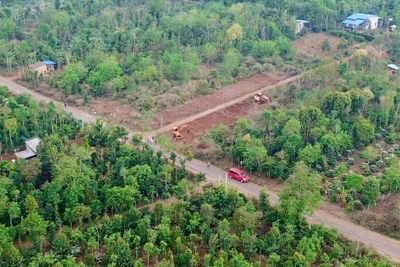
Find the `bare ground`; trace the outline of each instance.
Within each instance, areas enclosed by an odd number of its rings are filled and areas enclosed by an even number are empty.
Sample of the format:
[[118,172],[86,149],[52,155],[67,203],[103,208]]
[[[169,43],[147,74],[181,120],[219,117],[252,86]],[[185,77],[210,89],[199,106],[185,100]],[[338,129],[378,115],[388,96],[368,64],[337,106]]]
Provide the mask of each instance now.
[[385,199],[377,203],[377,205],[368,210],[360,211],[356,211],[350,214],[349,216],[352,220],[361,225],[375,231],[380,232],[393,238],[400,239],[400,192],[398,192],[389,196]]
[[[330,57],[335,55],[339,53],[338,46],[342,40],[341,38],[335,37],[326,33],[317,33],[315,34],[309,34],[305,36],[294,41],[293,44],[297,52],[305,54],[309,56],[316,57]],[[331,47],[331,51],[322,51],[322,43],[327,39]]]

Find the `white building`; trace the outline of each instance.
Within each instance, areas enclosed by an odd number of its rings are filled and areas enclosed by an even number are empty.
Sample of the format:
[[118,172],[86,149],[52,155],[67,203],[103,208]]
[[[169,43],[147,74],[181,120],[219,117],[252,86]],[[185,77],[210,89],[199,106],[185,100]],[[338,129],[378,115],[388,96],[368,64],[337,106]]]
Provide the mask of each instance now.
[[296,20],[296,34],[301,33],[302,30],[306,28],[309,28],[311,24],[311,22],[310,21],[302,20]]
[[381,22],[379,16],[375,15],[359,13],[355,13],[346,18],[347,19],[342,22],[347,29],[357,29],[372,30],[377,28],[380,27]]

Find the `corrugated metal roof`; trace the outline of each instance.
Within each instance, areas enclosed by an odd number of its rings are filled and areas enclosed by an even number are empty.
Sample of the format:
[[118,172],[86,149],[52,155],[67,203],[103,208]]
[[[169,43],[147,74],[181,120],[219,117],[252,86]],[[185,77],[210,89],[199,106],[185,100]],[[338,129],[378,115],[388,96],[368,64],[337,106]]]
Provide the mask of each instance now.
[[37,147],[41,140],[39,137],[35,137],[30,139],[29,139],[25,141],[27,148],[29,147],[30,149],[36,153],[37,151]]
[[346,18],[348,20],[357,20],[362,19],[360,20],[365,20],[372,17],[379,17],[376,15],[360,13],[355,13]]
[[41,62],[44,64],[49,65],[56,65],[56,63],[50,60],[46,60]]
[[298,19],[295,21],[305,23],[310,23],[310,21]]
[[349,25],[358,26],[365,22],[365,20],[366,20],[373,17],[379,17],[376,15],[367,14],[359,13],[354,13],[348,17],[341,23]]
[[20,151],[15,153],[15,156],[18,158],[22,159],[26,159],[36,156],[36,153],[31,150],[23,150],[25,151]]
[[25,141],[26,146],[26,150],[17,152],[16,151],[15,155],[17,158],[21,158],[26,159],[36,156],[37,151],[37,147],[41,140],[39,137],[35,137]]
[[400,68],[396,65],[394,64],[391,64],[387,65],[388,67],[394,70],[399,70]]

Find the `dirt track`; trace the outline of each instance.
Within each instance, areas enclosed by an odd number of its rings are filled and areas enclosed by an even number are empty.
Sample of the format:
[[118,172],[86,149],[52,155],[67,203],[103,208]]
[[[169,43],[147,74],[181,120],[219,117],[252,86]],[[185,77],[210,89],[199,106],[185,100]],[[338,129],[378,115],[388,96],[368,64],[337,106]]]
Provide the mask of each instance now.
[[[347,237],[356,241],[358,240],[364,244],[372,246],[380,253],[386,256],[396,263],[400,262],[400,242],[391,238],[379,234],[364,228],[349,221],[335,216],[324,210],[317,210],[314,216],[308,218],[314,223],[322,223],[326,226],[338,229],[340,233]],[[188,169],[194,172],[201,172],[206,174],[208,179],[220,182],[224,182],[231,187],[235,187],[240,191],[251,196],[258,196],[262,187],[252,183],[243,184],[233,180],[224,179],[226,173],[224,170],[214,167],[208,168],[204,162],[195,159],[186,163]],[[26,88],[21,86],[10,80],[0,76],[0,85],[8,86],[11,91],[17,94],[26,93],[30,93],[36,99],[47,103],[51,101],[62,107],[62,103],[57,102],[33,92]],[[250,93],[238,99],[224,104],[180,121],[181,123],[185,123],[197,119],[245,100],[254,94]],[[76,117],[84,120],[87,122],[91,122],[95,121],[96,117],[79,110],[72,108],[66,109],[73,113]],[[275,204],[279,203],[279,199],[276,192],[269,190],[268,192],[270,196],[271,202]],[[289,83],[301,77],[301,74],[280,82],[272,87]],[[173,124],[170,124],[152,133],[169,130]],[[155,149],[159,149],[157,146]],[[263,89],[267,90],[268,88]]]
[[151,132],[150,135],[156,135],[165,132],[170,131],[174,126],[178,126],[184,124],[186,124],[190,122],[206,116],[213,113],[227,108],[235,104],[243,102],[254,95],[256,92],[269,90],[273,88],[291,83],[304,76],[300,73],[299,75],[293,76],[289,78],[282,80],[274,84],[264,87],[258,88],[232,100],[218,105],[208,109],[204,111],[188,117],[168,124],[158,129]]

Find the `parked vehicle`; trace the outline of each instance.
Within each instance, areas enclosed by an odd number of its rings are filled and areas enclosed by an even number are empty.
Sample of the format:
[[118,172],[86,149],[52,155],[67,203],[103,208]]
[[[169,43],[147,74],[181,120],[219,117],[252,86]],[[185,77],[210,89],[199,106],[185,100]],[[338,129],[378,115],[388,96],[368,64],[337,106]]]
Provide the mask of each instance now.
[[237,180],[243,183],[246,183],[250,181],[250,179],[249,177],[244,171],[237,168],[230,168],[228,172],[228,174],[229,178]]

